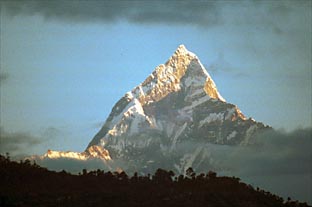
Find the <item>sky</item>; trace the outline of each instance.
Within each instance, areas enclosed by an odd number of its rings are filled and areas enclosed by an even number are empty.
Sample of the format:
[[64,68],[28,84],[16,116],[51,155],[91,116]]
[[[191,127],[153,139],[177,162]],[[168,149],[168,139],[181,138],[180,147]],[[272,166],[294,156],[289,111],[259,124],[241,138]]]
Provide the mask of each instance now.
[[221,95],[229,102],[237,105],[244,114],[273,127],[288,132],[301,128],[308,128],[312,126],[311,64],[312,60],[312,2],[308,0],[304,1],[186,1],[143,1],[68,1],[1,1],[0,38],[0,103],[1,151],[9,151],[12,155],[25,154],[44,154],[48,149],[61,150],[83,151],[96,133],[104,123],[115,103],[127,92],[143,81],[158,65],[166,62],[181,43],[197,55],[215,82]]

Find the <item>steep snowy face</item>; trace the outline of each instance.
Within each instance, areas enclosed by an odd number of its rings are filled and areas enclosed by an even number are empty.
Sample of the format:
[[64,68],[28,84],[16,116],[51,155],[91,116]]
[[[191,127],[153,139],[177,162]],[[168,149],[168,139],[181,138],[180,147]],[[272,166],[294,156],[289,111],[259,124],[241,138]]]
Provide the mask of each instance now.
[[174,169],[178,173],[185,173],[187,168],[192,167],[201,171],[207,171],[217,165],[213,161],[211,154],[215,147],[220,148],[232,145],[248,145],[253,144],[255,134],[271,128],[251,118],[246,118],[237,106],[226,102],[219,93],[214,82],[196,55],[189,51],[181,44],[167,62],[156,67],[154,71],[140,84],[124,95],[115,105],[100,131],[93,138],[84,152],[65,152],[48,150],[43,156],[35,156],[29,159],[41,160],[52,159],[70,159],[82,161],[99,160],[110,170],[122,169],[130,172],[152,173],[158,168]]
[[[196,85],[200,88],[204,90],[209,97],[225,101],[218,92],[215,84],[201,63],[196,55],[190,52],[186,49],[184,45],[180,45],[169,60],[164,64],[159,65],[154,71],[143,83],[136,87],[131,91],[129,95],[133,97],[138,99],[141,104],[144,105],[157,101],[161,100],[169,94],[181,90],[181,87],[189,87],[192,85]],[[188,82],[181,86],[181,80],[185,75],[187,71],[190,75]]]
[[[226,102],[219,93],[214,82],[196,55],[190,52],[181,44],[165,64],[160,65],[147,77],[145,81],[127,93],[116,103],[102,128],[95,136],[89,144],[88,148],[94,146],[99,146],[108,150],[113,160],[121,157],[130,162],[141,159],[144,154],[147,163],[151,157],[161,155],[165,156],[176,151],[181,143],[192,141],[198,142],[228,145],[248,144],[252,142],[252,136],[262,130],[268,128],[261,123],[256,122],[252,119],[247,119],[235,105]],[[185,161],[186,157],[182,163],[190,163],[190,161]],[[133,166],[140,166],[144,164],[140,163]],[[152,156],[152,152],[158,153]],[[139,153],[141,157],[136,157]],[[181,166],[176,168],[182,169]]]
[[166,97],[170,94],[183,90],[188,92],[186,95],[186,100],[191,101],[202,97],[197,104],[205,100],[214,99],[225,103],[225,101],[218,91],[214,82],[205,69],[196,55],[186,49],[184,45],[180,45],[167,62],[156,67],[154,71],[139,85],[132,90],[128,92],[117,102],[102,129],[94,138],[89,145],[89,147],[95,144],[101,144],[103,147],[110,137],[117,136],[127,133],[128,136],[140,132],[146,128],[154,128],[157,126],[154,119],[153,115],[146,114],[145,110],[143,108],[158,102]]

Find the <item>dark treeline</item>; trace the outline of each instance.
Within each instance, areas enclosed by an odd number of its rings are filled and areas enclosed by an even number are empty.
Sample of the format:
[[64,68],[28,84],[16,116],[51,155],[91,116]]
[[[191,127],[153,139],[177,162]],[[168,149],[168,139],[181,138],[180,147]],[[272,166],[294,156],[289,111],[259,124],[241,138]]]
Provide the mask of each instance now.
[[175,176],[173,172],[159,169],[152,175],[140,176],[136,173],[130,177],[124,172],[105,172],[101,170],[91,171],[84,170],[78,175],[73,175],[64,171],[58,172],[50,171],[28,160],[17,162],[11,161],[9,157],[0,155],[0,206],[21,206],[25,207],[32,206],[42,206],[46,207],[53,206],[119,206],[159,206],[163,207],[168,206],[187,206],[236,207],[252,206],[255,207],[271,207],[309,206],[305,203],[300,203],[289,198],[286,202],[280,197],[241,182],[239,178],[231,177],[219,177],[216,173],[211,171],[206,174],[202,174],[196,175],[192,168],[188,169],[186,175]]

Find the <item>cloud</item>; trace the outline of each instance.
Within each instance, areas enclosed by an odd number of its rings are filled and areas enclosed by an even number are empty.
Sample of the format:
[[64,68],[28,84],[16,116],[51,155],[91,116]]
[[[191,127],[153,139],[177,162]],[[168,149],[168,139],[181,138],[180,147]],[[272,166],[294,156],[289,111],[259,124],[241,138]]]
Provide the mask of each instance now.
[[53,140],[57,138],[62,135],[62,131],[59,129],[55,127],[49,127],[45,128],[42,132],[42,137],[44,137],[49,140]]
[[207,2],[201,1],[194,2],[194,1],[157,1],[123,1],[119,0],[111,1],[57,1],[8,1],[2,2],[3,6],[8,13],[13,16],[21,14],[26,15],[40,15],[47,19],[56,19],[65,21],[78,22],[100,21],[109,22],[126,19],[131,22],[140,23],[155,23],[178,24],[215,24],[219,20],[218,15],[216,2],[212,1]]
[[35,136],[27,132],[7,132],[2,128],[0,128],[0,153],[3,154],[7,152],[8,152],[12,155],[20,155],[30,151],[33,148],[43,143],[44,141],[45,140]]
[[223,52],[219,53],[218,57],[209,64],[204,64],[204,66],[209,73],[213,75],[222,75],[222,77],[229,75],[236,79],[239,78],[247,78],[251,76],[250,72],[248,71],[243,71],[238,68],[240,67],[235,66],[225,59]]
[[278,22],[289,15],[292,11],[293,6],[309,4],[309,1],[301,1],[297,3],[293,1],[285,1],[271,2],[267,3],[258,1],[237,1],[233,2],[223,1],[193,1],[189,0],[183,1],[174,0],[170,1],[165,0],[155,1],[142,1],[138,0],[130,1],[117,0],[97,1],[66,1],[57,0],[53,1],[2,1],[2,6],[6,13],[13,16],[18,15],[39,15],[49,20],[50,19],[73,22],[113,22],[123,20],[135,23],[144,24],[194,25],[208,27],[218,25],[223,25],[225,21],[234,24],[265,24],[271,27],[273,32],[280,34],[284,31],[279,27]]
[[243,181],[251,184],[255,187],[259,187],[263,189],[268,190],[281,196],[286,197],[290,196],[295,199],[312,203],[312,150],[312,128],[305,129],[299,129],[289,133],[278,131],[271,131],[258,136],[256,139],[258,145],[254,146],[242,147],[240,146],[225,148],[212,154],[214,160],[218,163],[221,168],[225,169],[227,175],[241,177]]
[[64,170],[68,172],[79,174],[77,173],[82,172],[82,169],[87,169],[88,171],[95,170],[99,169],[107,171],[114,171],[114,168],[110,168],[108,164],[104,163],[101,159],[90,159],[86,161],[82,160],[69,159],[65,158],[61,158],[57,159],[35,159],[36,163],[43,167],[45,167],[51,170],[59,171]]
[[205,172],[209,169],[216,171],[219,175],[235,176],[240,178],[245,182],[277,194],[286,198],[290,196],[291,198],[312,203],[312,150],[312,128],[306,128],[304,129],[298,129],[288,133],[274,130],[268,131],[255,137],[255,144],[248,146],[235,146],[221,145],[206,143],[202,143],[195,141],[190,141],[182,145],[178,146],[181,151],[181,155],[186,152],[193,154],[198,148],[202,148],[206,157],[207,162],[201,159],[202,155],[198,156],[197,160],[193,163],[193,167],[197,173]]
[[219,53],[217,58],[208,65],[206,64],[204,65],[210,73],[214,74],[223,73],[229,73],[235,75],[237,74],[237,69],[230,63],[224,58],[224,54],[222,53],[223,52]]
[[9,78],[9,74],[4,72],[1,72],[0,75],[0,85],[6,82]]
[[46,150],[51,147],[55,147],[54,144],[55,140],[60,140],[59,143],[64,142],[64,134],[62,129],[50,126],[42,129],[35,134],[29,132],[21,131],[12,131],[8,132],[7,130],[0,126],[0,153],[3,154],[9,152],[11,156],[15,159],[19,159],[20,158],[38,153],[43,150]]
[[257,175],[263,175],[297,174],[312,173],[312,153],[310,149],[312,148],[312,127],[307,129],[299,129],[289,133],[278,131],[272,131],[259,135],[256,139],[257,145],[248,147],[240,147],[233,150],[231,154],[231,158],[225,164],[234,167],[240,174]]

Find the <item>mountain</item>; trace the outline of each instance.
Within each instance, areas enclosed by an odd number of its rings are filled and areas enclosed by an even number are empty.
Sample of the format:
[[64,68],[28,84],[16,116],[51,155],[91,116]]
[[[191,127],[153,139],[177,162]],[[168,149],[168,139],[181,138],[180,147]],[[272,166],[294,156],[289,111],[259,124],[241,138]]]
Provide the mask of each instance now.
[[171,169],[180,174],[185,174],[186,170],[191,167],[198,171],[204,172],[208,169],[222,171],[214,159],[213,151],[221,151],[227,146],[241,146],[254,144],[256,135],[272,128],[250,118],[246,118],[236,105],[229,103],[220,95],[214,82],[196,55],[186,49],[184,45],[180,45],[167,62],[156,67],[154,71],[140,84],[132,90],[126,93],[115,105],[103,126],[91,141],[84,152],[62,152],[49,150],[42,156],[29,157],[38,161],[45,166],[44,161],[71,160],[78,161],[85,166],[95,161],[91,166],[112,170],[124,170],[129,173],[133,172],[150,173],[159,168]]
[[184,45],[180,45],[167,62],[156,67],[154,71],[140,84],[132,90],[126,93],[115,105],[100,131],[96,134],[87,147],[86,154],[90,147],[98,146],[108,151],[112,160],[122,163],[121,168],[130,171],[152,171],[160,167],[174,169],[180,173],[184,173],[187,168],[196,166],[197,169],[206,168],[212,164],[209,158],[209,144],[226,145],[248,145],[254,142],[253,137],[263,131],[271,128],[251,118],[246,118],[236,105],[226,102],[217,89],[216,85],[196,55],[186,49]]
[[73,152],[69,151],[65,152],[59,151],[48,150],[47,153],[42,156],[41,159],[47,158],[52,159],[66,158],[73,159],[82,160],[86,160],[94,158],[99,158],[105,161],[111,160],[111,158],[108,151],[99,146],[94,145],[94,146],[89,147],[85,152],[78,153],[80,152]]
[[77,173],[81,171],[81,169],[93,169],[112,170],[116,170],[116,169],[108,151],[102,147],[94,145],[90,147],[83,152],[64,151],[60,151],[48,150],[45,154],[41,155],[35,155],[29,156],[24,158],[24,160],[32,160],[40,165],[48,167],[51,170],[55,170],[59,171],[61,170],[65,170],[69,171],[73,173]]

